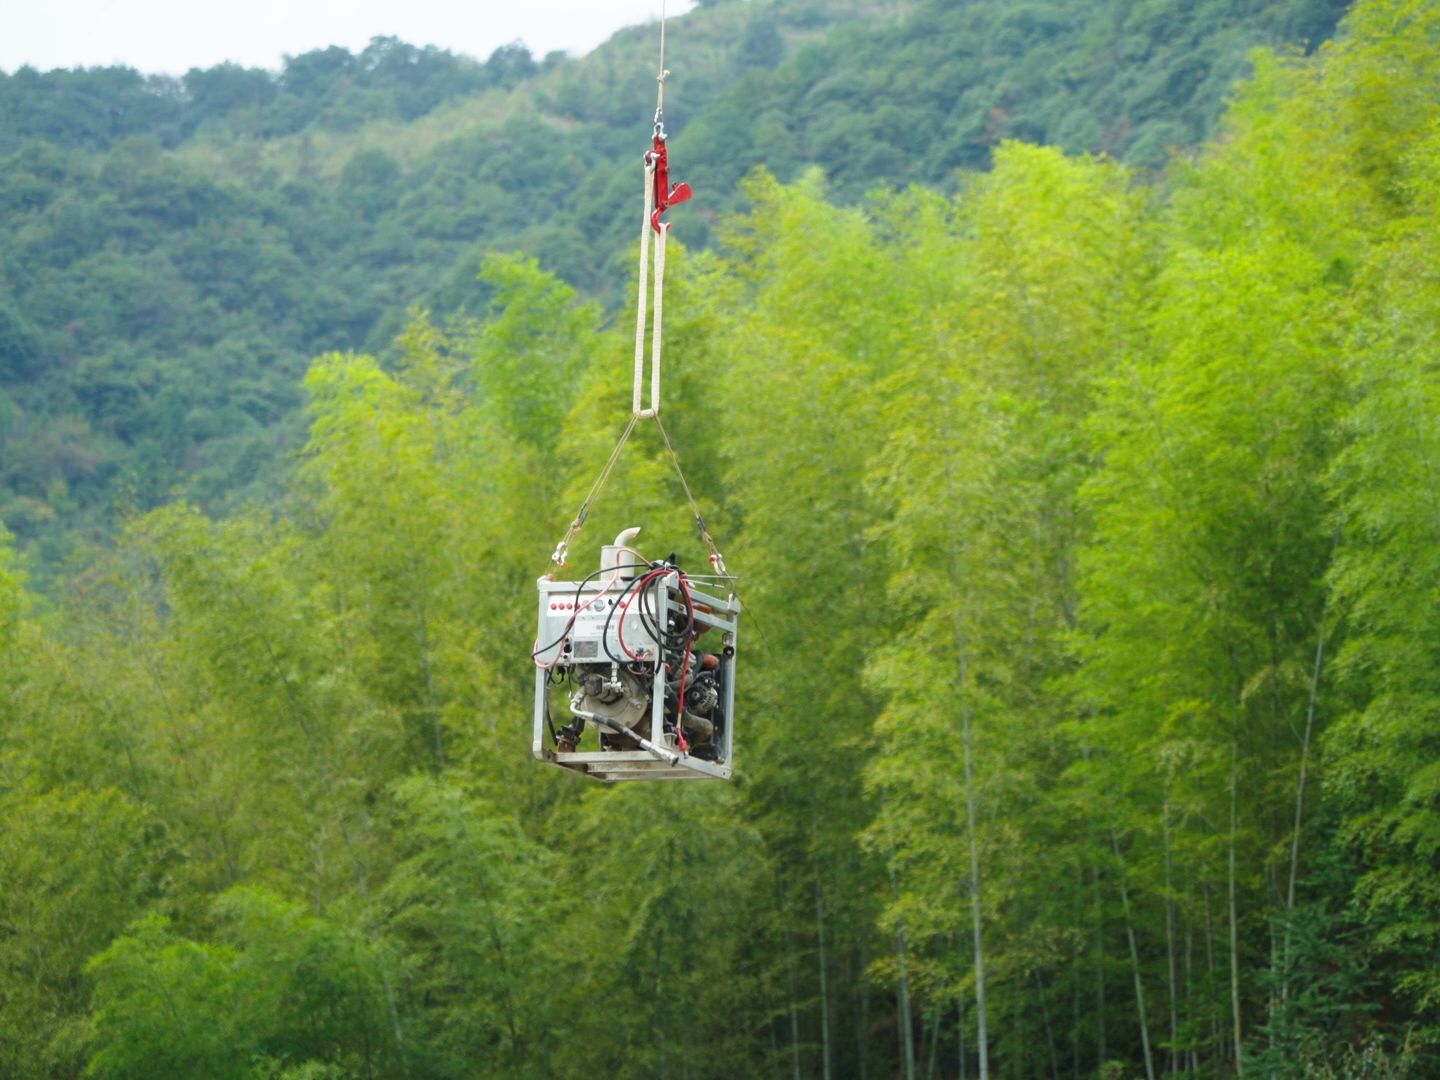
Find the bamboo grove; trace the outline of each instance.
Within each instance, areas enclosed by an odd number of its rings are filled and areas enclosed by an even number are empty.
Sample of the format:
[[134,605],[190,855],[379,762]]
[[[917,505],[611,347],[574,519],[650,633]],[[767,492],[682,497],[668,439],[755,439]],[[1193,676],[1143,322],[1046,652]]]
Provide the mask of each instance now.
[[[390,357],[327,354],[310,368],[309,439],[282,504],[218,521],[180,503],[130,521],[110,553],[74,569],[53,601],[35,597],[10,557],[0,573],[0,1075],[20,1077],[891,1077],[1428,1076],[1440,1069],[1440,375],[1440,7],[1412,0],[1364,0],[1313,57],[1261,55],[1214,145],[1151,182],[1112,162],[1011,142],[952,198],[917,188],[840,208],[815,174],[788,186],[756,173],[717,253],[672,254],[667,420],[747,604],[734,784],[601,787],[534,766],[527,752],[533,581],[626,414],[627,336],[530,258],[495,256],[484,267],[489,313],[440,325],[418,311]],[[659,446],[642,440],[620,463],[574,561],[628,524],[697,564],[702,556]]]

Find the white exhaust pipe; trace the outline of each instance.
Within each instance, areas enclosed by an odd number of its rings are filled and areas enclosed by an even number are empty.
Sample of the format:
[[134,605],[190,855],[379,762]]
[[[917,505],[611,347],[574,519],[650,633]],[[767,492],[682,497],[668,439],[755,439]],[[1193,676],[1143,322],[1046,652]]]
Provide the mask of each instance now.
[[601,547],[600,569],[606,573],[617,571],[620,579],[624,580],[634,578],[639,568],[636,564],[643,560],[633,552],[633,541],[640,531],[640,527],[633,527],[622,530],[617,536],[612,544]]

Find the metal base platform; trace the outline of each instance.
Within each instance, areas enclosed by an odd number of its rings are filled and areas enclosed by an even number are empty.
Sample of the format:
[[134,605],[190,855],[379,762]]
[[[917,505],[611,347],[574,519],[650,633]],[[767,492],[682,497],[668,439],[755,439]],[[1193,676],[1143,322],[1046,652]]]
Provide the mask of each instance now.
[[729,779],[732,773],[730,765],[705,761],[698,758],[682,757],[679,764],[673,765],[654,757],[646,751],[557,752],[546,749],[536,756],[541,760],[579,772],[605,782],[636,780],[692,780]]

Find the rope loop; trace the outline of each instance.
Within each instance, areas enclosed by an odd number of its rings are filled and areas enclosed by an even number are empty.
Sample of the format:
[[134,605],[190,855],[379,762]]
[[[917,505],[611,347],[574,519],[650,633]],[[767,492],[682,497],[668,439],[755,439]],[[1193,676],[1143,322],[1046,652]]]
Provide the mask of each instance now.
[[569,547],[580,531],[589,515],[590,508],[600,493],[618,461],[624,446],[635,428],[638,418],[632,416],[611,452],[599,475],[581,504],[565,535],[557,545],[551,557],[551,562],[558,568],[564,568],[567,563]]
[[[637,306],[631,417],[610,455],[550,559],[556,567],[565,567],[570,547],[588,517],[591,507],[615,468],[623,448],[641,419],[654,419],[673,467],[686,496],[698,532],[709,553],[709,561],[721,577],[729,577],[723,558],[710,533],[660,415],[661,370],[665,252],[670,223],[658,220],[667,207],[691,198],[690,184],[669,185],[664,110],[664,84],[670,73],[664,66],[665,16],[662,0],[659,68],[652,145],[644,156],[644,207],[639,254]],[[643,404],[647,320],[650,325],[650,390],[648,407]],[[654,248],[653,292],[647,309],[647,285],[651,285],[651,244]]]

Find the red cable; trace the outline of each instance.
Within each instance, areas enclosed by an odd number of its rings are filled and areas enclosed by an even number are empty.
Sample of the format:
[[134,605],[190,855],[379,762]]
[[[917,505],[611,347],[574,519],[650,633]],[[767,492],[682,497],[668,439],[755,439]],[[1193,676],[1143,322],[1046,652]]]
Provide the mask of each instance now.
[[[693,638],[693,625],[688,625],[686,632],[686,644],[680,674],[676,722],[677,742],[681,752],[688,752],[688,743],[683,734],[683,716],[685,709],[686,678],[692,652]],[[693,603],[685,575],[679,573],[678,580],[682,592],[686,600],[688,617],[687,622],[693,624]]]
[[626,644],[624,638],[624,622],[629,606],[633,599],[641,593],[655,577],[668,572],[663,570],[656,570],[648,572],[634,589],[628,591],[621,603],[620,610],[620,617],[617,629],[617,637],[622,650],[633,661],[644,662],[646,658],[633,652]]
[[[621,605],[619,626],[617,638],[622,649],[632,660],[644,662],[645,658],[633,652],[624,641],[624,622],[631,601],[645,590],[654,580],[665,577],[672,571],[668,567],[652,571],[642,578],[636,588],[628,593]],[[681,752],[688,752],[689,747],[683,731],[684,694],[692,643],[689,629],[687,629],[687,641],[681,668],[677,704],[676,727],[677,744]],[[677,578],[687,602],[687,611],[694,609],[685,575],[677,573]]]

